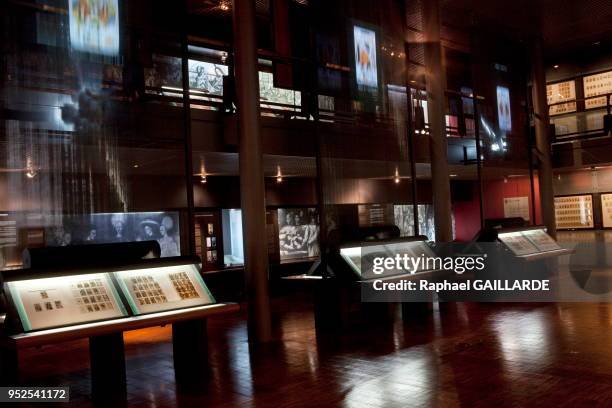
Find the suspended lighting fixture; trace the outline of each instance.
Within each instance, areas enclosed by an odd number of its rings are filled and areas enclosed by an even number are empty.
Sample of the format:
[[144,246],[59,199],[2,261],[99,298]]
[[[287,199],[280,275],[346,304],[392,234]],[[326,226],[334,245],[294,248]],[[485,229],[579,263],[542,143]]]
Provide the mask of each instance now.
[[204,159],[201,155],[200,160],[200,174],[199,172],[200,178],[200,183],[204,184],[207,183],[207,173],[205,167]]
[[281,183],[283,180],[283,179],[280,166],[277,166],[277,170],[276,181],[277,183]]
[[400,183],[400,179],[398,167],[397,166],[395,170],[394,181],[397,185],[398,184]]
[[27,178],[32,179],[36,177],[37,173],[36,169],[31,158],[27,158],[26,161],[26,173],[25,173]]

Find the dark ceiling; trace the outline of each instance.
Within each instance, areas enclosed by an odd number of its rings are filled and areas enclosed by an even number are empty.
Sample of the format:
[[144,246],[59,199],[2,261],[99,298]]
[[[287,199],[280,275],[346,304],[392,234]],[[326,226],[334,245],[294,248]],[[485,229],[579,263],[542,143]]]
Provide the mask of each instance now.
[[525,40],[534,35],[542,36],[546,58],[555,58],[563,56],[581,55],[585,53],[601,54],[605,50],[609,50],[612,45],[612,0],[442,0],[442,17],[444,23],[454,27],[466,29],[476,26],[482,29],[500,31],[516,38]]

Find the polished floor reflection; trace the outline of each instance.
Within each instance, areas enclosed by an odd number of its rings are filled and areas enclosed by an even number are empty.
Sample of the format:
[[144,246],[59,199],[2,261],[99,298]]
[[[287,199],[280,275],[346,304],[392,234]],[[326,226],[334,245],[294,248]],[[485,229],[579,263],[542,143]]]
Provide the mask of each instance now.
[[[328,407],[511,406],[577,406],[608,405],[612,394],[612,304],[449,304],[436,307],[406,323],[355,328],[338,336],[316,337],[308,294],[294,294],[274,300],[276,330],[279,341],[263,348],[249,350],[244,315],[210,322],[210,378],[194,389],[177,388],[174,379],[171,356],[170,327],[131,332],[125,335],[129,401],[129,407],[304,407]],[[87,342],[80,341],[31,351],[21,357],[24,382],[31,385],[47,385],[70,384],[74,406],[90,406]]]

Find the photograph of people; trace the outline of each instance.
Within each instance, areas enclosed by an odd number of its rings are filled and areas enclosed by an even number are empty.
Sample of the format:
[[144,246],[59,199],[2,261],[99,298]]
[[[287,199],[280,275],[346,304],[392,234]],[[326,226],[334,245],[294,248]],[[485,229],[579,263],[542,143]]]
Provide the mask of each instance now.
[[315,208],[300,208],[296,209],[278,209],[279,229],[279,243],[281,259],[290,259],[312,257],[319,255],[319,245],[318,241],[319,235],[318,216]]
[[161,257],[179,256],[180,254],[179,246],[175,240],[169,233],[173,230],[174,222],[170,216],[164,216],[162,220],[161,224],[159,228],[159,233],[161,236],[158,240],[161,250]]
[[139,241],[143,241],[156,240],[160,237],[158,236],[155,231],[159,231],[159,223],[151,219],[146,219],[140,222],[139,235],[137,239]]

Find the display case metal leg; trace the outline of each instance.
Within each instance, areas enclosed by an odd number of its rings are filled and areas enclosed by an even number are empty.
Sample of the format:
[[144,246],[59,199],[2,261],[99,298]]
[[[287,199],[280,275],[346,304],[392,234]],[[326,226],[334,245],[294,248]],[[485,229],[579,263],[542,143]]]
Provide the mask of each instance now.
[[177,384],[186,385],[196,384],[207,377],[208,373],[208,346],[207,323],[207,319],[198,319],[174,323],[172,326],[173,342],[173,353],[175,376]]
[[411,322],[418,321],[429,318],[432,312],[433,306],[431,302],[401,302],[402,322]]
[[339,283],[335,282],[321,282],[315,286],[314,301],[314,308],[315,326],[317,331],[328,332],[340,331],[348,325],[349,316],[348,305],[348,296],[345,290],[341,287]]
[[8,386],[17,385],[19,381],[18,375],[19,371],[18,364],[18,353],[17,349],[13,348],[6,348],[2,347],[4,348],[0,348],[0,386]]
[[125,357],[123,337],[123,332],[105,335],[90,337],[89,342],[91,374],[91,380],[92,398],[96,401],[106,401],[116,403],[118,407],[121,402],[126,400],[127,394]]

